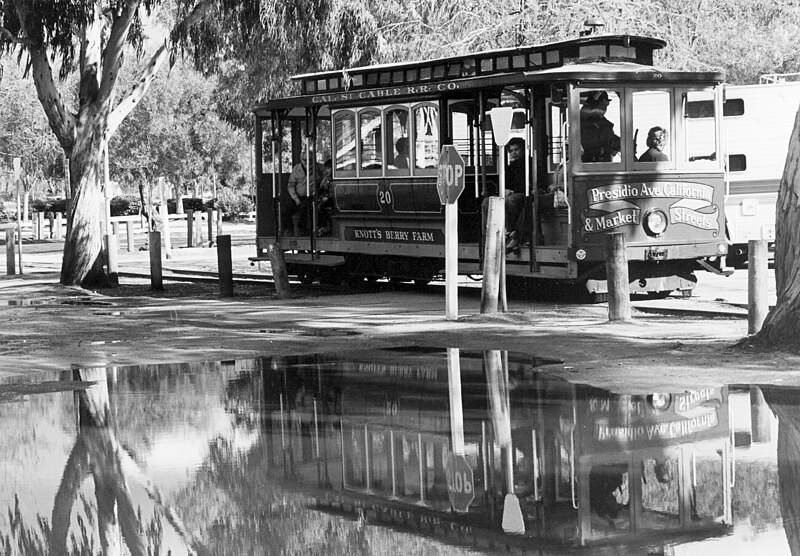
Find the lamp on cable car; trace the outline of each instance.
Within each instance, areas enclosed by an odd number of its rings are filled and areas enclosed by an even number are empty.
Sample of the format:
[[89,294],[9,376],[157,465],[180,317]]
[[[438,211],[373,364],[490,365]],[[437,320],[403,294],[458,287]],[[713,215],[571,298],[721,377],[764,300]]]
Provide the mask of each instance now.
[[660,209],[653,209],[646,213],[643,219],[643,226],[646,233],[652,237],[658,237],[663,234],[667,227],[668,219],[665,213]]

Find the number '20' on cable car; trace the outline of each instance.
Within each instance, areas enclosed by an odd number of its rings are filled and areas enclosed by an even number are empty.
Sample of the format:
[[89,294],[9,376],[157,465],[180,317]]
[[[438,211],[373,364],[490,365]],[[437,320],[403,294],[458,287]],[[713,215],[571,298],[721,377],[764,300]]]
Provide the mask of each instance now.
[[[726,253],[721,115],[723,74],[716,72],[690,72],[659,69],[653,65],[653,52],[667,45],[662,39],[623,35],[590,35],[560,42],[487,51],[454,57],[298,75],[301,94],[256,105],[257,253],[253,260],[266,259],[267,246],[274,243],[285,253],[287,271],[305,281],[341,282],[380,279],[426,283],[444,274],[445,212],[436,189],[437,166],[442,146],[453,145],[465,162],[465,190],[458,200],[459,274],[482,274],[486,196],[498,194],[498,165],[506,164],[507,275],[519,283],[552,280],[580,286],[597,300],[606,294],[605,247],[608,233],[624,233],[631,292],[663,297],[676,290],[690,296],[698,270],[721,271]],[[498,147],[489,114],[496,107],[512,107],[511,136],[506,149]]]

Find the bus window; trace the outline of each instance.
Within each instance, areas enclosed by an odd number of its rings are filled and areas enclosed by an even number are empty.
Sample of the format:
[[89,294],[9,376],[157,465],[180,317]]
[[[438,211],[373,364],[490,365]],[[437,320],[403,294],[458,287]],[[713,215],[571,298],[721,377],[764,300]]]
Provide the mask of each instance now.
[[381,114],[380,110],[371,108],[363,109],[359,114],[360,140],[361,144],[360,161],[361,175],[378,175],[382,174],[383,158],[381,132]]
[[414,110],[414,168],[427,171],[431,174],[435,173],[438,164],[439,152],[439,121],[437,105],[419,105]]
[[394,107],[386,110],[385,115],[386,129],[385,134],[386,140],[385,151],[390,154],[387,158],[387,169],[394,175],[408,175],[410,172],[410,162],[408,118],[408,109],[404,107]]
[[691,91],[684,93],[685,104],[684,117],[684,133],[686,160],[690,166],[718,167],[717,144],[715,115],[714,92],[709,90],[704,91]]
[[671,144],[673,135],[671,125],[671,96],[669,91],[659,90],[661,91],[635,91],[632,95],[633,127],[634,131],[634,150],[633,154],[635,162],[648,163],[668,162],[673,159],[673,150]]
[[335,113],[334,118],[335,148],[335,165],[334,170],[338,176],[354,176],[356,168],[356,136],[355,115],[352,111],[346,110]]
[[581,160],[585,163],[601,163],[620,162],[621,139],[618,133],[621,127],[620,106],[620,94],[615,91],[593,90],[581,93],[580,124],[581,150]]

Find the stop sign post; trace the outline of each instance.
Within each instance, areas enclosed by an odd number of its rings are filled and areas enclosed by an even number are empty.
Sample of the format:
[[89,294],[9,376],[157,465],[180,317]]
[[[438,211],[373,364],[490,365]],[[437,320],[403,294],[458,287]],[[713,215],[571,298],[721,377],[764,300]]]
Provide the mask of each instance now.
[[472,468],[467,461],[464,455],[457,455],[451,452],[448,456],[446,464],[446,473],[448,492],[449,498],[453,509],[457,512],[466,513],[475,496],[474,481]]
[[437,191],[441,202],[445,207],[445,265],[446,287],[446,320],[457,320],[458,316],[457,302],[458,280],[458,218],[457,201],[465,186],[465,165],[463,159],[453,145],[444,145],[440,153],[437,177]]

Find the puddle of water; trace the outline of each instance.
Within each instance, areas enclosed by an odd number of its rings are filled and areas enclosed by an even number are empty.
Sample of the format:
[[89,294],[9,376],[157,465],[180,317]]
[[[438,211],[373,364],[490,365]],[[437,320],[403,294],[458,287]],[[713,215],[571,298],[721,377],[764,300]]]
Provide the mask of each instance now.
[[26,306],[41,305],[45,304],[52,303],[53,298],[32,298],[28,299],[24,298],[18,299],[0,299],[0,307],[5,306],[9,307],[14,306]]
[[[42,546],[64,547],[71,537],[100,547],[110,532],[128,546],[180,553],[293,553],[358,554],[444,551],[448,553],[531,551],[556,554],[572,550],[676,554],[787,548],[797,542],[799,516],[782,513],[798,507],[794,473],[800,472],[800,389],[732,385],[623,395],[565,380],[543,370],[561,362],[521,354],[423,348],[396,348],[380,351],[272,357],[208,363],[81,369],[40,377],[40,383],[22,381],[0,384],[0,477],[0,553],[18,554],[20,537]],[[461,379],[457,385],[449,375],[458,369]]]

